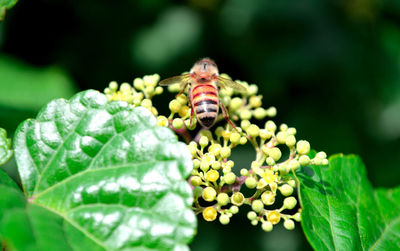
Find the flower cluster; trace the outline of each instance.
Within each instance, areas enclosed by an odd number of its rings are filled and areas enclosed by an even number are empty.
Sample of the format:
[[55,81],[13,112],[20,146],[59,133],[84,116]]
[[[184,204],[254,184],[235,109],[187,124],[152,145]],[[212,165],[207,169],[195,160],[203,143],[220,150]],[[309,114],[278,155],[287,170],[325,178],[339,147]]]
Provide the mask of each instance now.
[[[325,152],[318,152],[310,159],[310,145],[307,140],[296,140],[296,129],[285,124],[277,126],[272,120],[268,120],[260,127],[260,121],[268,117],[274,117],[277,113],[275,107],[262,108],[262,96],[258,94],[258,86],[244,82],[236,81],[247,88],[246,93],[239,93],[230,88],[220,89],[219,94],[220,102],[226,107],[229,113],[229,118],[236,124],[235,128],[226,122],[222,114],[218,115],[217,126],[213,131],[202,128],[196,131],[197,125],[195,117],[190,121],[191,110],[187,92],[176,96],[169,104],[170,113],[168,116],[158,115],[157,109],[152,106],[151,97],[163,92],[163,88],[157,85],[159,78],[158,74],[135,79],[132,87],[127,83],[122,83],[118,91],[118,84],[112,81],[105,92],[109,100],[123,100],[134,106],[143,106],[149,109],[157,118],[158,125],[171,128],[185,140],[192,155],[193,163],[193,170],[189,181],[193,188],[194,196],[193,210],[207,221],[219,220],[221,224],[228,224],[232,216],[239,212],[240,206],[247,205],[250,209],[247,216],[253,226],[260,224],[262,229],[268,232],[281,221],[286,229],[291,230],[295,227],[294,221],[301,221],[301,210],[294,194],[299,184],[295,170],[308,165],[327,165],[328,161]],[[231,157],[232,149],[250,143],[255,151],[255,160],[236,172],[235,164]],[[182,91],[179,84],[167,86],[170,92],[178,92]],[[197,132],[192,137],[192,132]]]

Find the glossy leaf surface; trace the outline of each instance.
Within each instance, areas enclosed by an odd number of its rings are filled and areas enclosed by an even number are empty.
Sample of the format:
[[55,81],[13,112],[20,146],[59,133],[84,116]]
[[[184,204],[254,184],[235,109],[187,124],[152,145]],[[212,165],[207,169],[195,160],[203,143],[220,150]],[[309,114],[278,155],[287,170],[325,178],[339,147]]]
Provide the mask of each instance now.
[[330,158],[329,167],[319,167],[305,168],[297,174],[301,182],[300,195],[303,209],[302,214],[302,227],[308,239],[315,250],[400,250],[400,187],[393,189],[380,189],[374,190],[367,178],[365,168],[359,157],[352,155],[347,156],[337,155]]
[[142,107],[133,109],[123,102],[107,103],[106,97],[95,90],[78,93],[70,100],[54,100],[42,109],[35,120],[27,120],[18,128],[15,139],[16,159],[25,194],[34,205],[29,206],[31,214],[42,214],[41,209],[48,209],[63,220],[62,228],[73,250],[185,250],[195,232],[196,220],[190,207],[192,203],[192,192],[185,179],[191,172],[191,156],[186,146],[178,141],[175,135],[168,129],[156,126],[156,120],[150,112]]
[[0,166],[4,164],[11,158],[13,154],[13,150],[11,148],[11,139],[7,138],[7,134],[5,130],[2,128],[0,128]]

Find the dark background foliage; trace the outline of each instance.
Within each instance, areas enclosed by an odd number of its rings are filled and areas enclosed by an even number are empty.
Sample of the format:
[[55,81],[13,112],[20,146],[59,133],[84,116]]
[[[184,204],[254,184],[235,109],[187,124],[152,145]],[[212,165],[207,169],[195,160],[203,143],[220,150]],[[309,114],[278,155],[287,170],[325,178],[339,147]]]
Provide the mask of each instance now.
[[[160,0],[74,1],[62,0],[22,0],[8,12],[5,21],[0,24],[0,127],[6,128],[11,135],[22,119],[35,116],[40,107],[53,98],[69,97],[76,91],[90,88],[103,90],[110,81],[130,82],[136,77],[157,72],[162,78],[186,72],[197,59],[207,56],[216,60],[220,69],[235,78],[258,84],[266,107],[273,105],[278,109],[277,120],[298,128],[297,138],[309,140],[314,148],[331,154],[340,152],[359,154],[367,165],[369,178],[375,186],[390,187],[400,183],[400,55],[400,2],[396,0],[304,0],[300,1],[244,0],[190,0],[182,1]],[[199,232],[192,246],[192,250],[299,250],[310,249],[300,230],[289,232],[279,227],[271,233],[263,233],[259,227],[252,227],[243,213],[242,217],[237,216],[229,226],[200,222]],[[253,156],[249,149],[245,148],[236,154],[241,160],[236,165],[239,169],[250,162]],[[155,100],[156,106],[167,102],[171,95],[166,94]],[[6,168],[8,172],[15,175],[15,165],[11,162]],[[167,114],[167,109],[160,108],[161,113]]]

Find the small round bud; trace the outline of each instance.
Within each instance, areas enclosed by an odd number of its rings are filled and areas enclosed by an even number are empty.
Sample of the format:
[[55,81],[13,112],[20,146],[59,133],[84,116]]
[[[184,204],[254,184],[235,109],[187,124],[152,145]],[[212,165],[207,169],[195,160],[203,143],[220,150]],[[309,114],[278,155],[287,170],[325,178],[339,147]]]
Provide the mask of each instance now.
[[229,216],[224,214],[220,216],[219,219],[219,220],[222,225],[226,225],[229,224],[230,220]]
[[257,219],[257,215],[256,212],[252,211],[250,211],[249,213],[248,211],[247,218],[252,221]]
[[283,131],[287,131],[288,130],[288,126],[287,125],[283,123],[283,124],[280,125],[280,130]]
[[273,226],[271,222],[267,221],[266,220],[263,224],[262,222],[262,229],[267,232],[271,232],[273,230]]
[[293,187],[287,184],[285,184],[280,187],[279,188],[280,191],[283,196],[290,196],[293,192]]
[[223,132],[222,130],[222,136],[225,140],[229,140],[232,133],[232,132],[228,130],[224,130]]
[[199,142],[200,146],[203,148],[207,146],[209,142],[208,138],[205,136],[201,136]]
[[225,183],[229,184],[229,185],[233,184],[236,180],[236,175],[232,172],[230,172],[224,175],[224,179]]
[[290,219],[286,220],[284,222],[284,227],[288,230],[293,230],[295,227],[294,221]]
[[211,181],[209,182],[214,182],[218,180],[219,176],[219,175],[218,171],[211,169],[213,170],[209,170],[205,175],[206,180]]
[[270,157],[272,157],[274,161],[278,161],[281,158],[282,154],[280,149],[276,147],[269,149],[268,153]]
[[241,206],[244,202],[245,200],[244,195],[240,192],[236,192],[232,194],[231,199],[231,203],[237,206]]
[[260,200],[254,200],[252,203],[252,210],[258,213],[259,213],[264,209],[264,205],[262,201]]
[[266,112],[267,112],[267,116],[270,117],[275,117],[277,113],[277,111],[275,107],[272,107],[268,108]]
[[272,135],[271,132],[270,132],[265,129],[261,129],[260,132],[260,138],[264,140],[266,140],[270,138],[271,138]]
[[314,164],[317,165],[322,165],[322,159],[317,157],[316,156],[313,160]]
[[155,94],[158,95],[162,94],[163,92],[163,88],[161,86],[157,86],[155,89]]
[[251,124],[249,120],[242,120],[241,123],[241,127],[243,130],[247,130],[248,128]]
[[164,116],[158,116],[157,119],[157,125],[160,126],[167,127],[168,125],[168,119]]
[[152,101],[149,99],[143,99],[141,103],[141,107],[142,106],[149,109],[152,107]]
[[218,204],[221,206],[225,206],[229,204],[230,200],[229,196],[227,195],[229,194],[224,193],[220,193],[219,195],[218,193],[217,200]]
[[252,223],[251,224],[254,226],[256,226],[258,224],[258,220],[254,220],[250,222]]
[[223,166],[223,170],[222,170],[224,174],[227,174],[231,172],[232,171],[231,167],[225,164]]
[[296,144],[296,140],[295,136],[291,135],[288,135],[287,139],[286,137],[286,142],[285,142],[288,147],[291,147],[295,145]]
[[264,108],[260,107],[259,107],[255,109],[253,113],[255,118],[259,120],[260,120],[264,119],[267,114],[267,113]]
[[181,105],[186,105],[188,101],[185,95],[183,94],[180,95],[176,98]]
[[215,208],[211,207],[206,207],[208,208],[204,209],[203,214],[202,212],[203,218],[207,221],[213,221],[215,220],[217,216],[217,212]]
[[301,155],[305,155],[309,153],[310,149],[310,145],[308,141],[304,140],[299,140],[301,141],[298,141],[296,146],[297,152],[297,153]]
[[254,138],[258,136],[260,131],[259,127],[257,125],[253,124],[249,126],[246,131],[250,136]]
[[220,156],[223,158],[228,158],[231,154],[231,149],[228,147],[223,147],[220,152]]
[[249,105],[254,108],[260,107],[262,104],[262,96],[251,96],[249,100]]
[[266,162],[269,166],[271,166],[275,165],[275,160],[271,157],[267,157]]
[[286,209],[292,209],[296,206],[297,202],[297,199],[296,201],[295,197],[292,196],[290,197],[285,198],[283,204]]
[[187,106],[182,106],[179,111],[178,113],[180,117],[185,118],[189,116],[190,114],[190,108]]
[[118,89],[118,85],[116,81],[111,81],[109,84],[109,88],[114,91],[116,91]]
[[208,171],[210,166],[210,162],[206,161],[207,160],[202,160],[200,163],[200,168],[203,172],[207,172]]
[[258,183],[254,177],[248,177],[245,181],[246,188],[247,186],[250,189],[252,189],[256,187]]
[[293,217],[294,220],[298,222],[302,221],[301,220],[301,213],[299,212],[297,212]]
[[276,124],[272,121],[270,120],[266,122],[265,127],[266,130],[271,132],[275,132],[277,128]]
[[131,87],[129,83],[122,83],[120,87],[120,91],[124,93],[130,93],[132,91]]
[[172,126],[176,129],[180,129],[182,128],[184,123],[182,119],[180,118],[175,118],[172,123]]
[[295,135],[297,131],[296,130],[295,128],[291,127],[292,128],[288,128],[287,133],[290,135]]
[[241,110],[239,117],[240,115],[240,119],[244,120],[248,120],[251,119],[252,115],[251,111],[248,109],[245,109]]
[[200,161],[198,159],[194,159],[193,162],[193,168],[196,169],[200,167]]
[[211,167],[216,170],[219,170],[221,166],[220,162],[217,161],[213,161],[215,162],[212,162]]
[[258,86],[254,84],[251,84],[250,86],[249,84],[248,91],[249,96],[257,94],[258,90]]
[[171,102],[170,100],[169,106],[169,110],[170,108],[171,112],[176,113],[178,113],[181,107],[181,105],[178,100],[174,99]]
[[323,159],[327,158],[327,156],[325,152],[321,151],[322,152],[318,152],[316,155],[317,158]]
[[261,198],[262,202],[266,205],[270,205],[274,204],[275,200],[275,194],[270,191],[265,191],[261,196]]
[[288,181],[287,184],[293,187],[297,186],[296,185],[296,181],[292,179]]
[[239,208],[236,206],[234,205],[229,208],[231,209],[229,209],[232,214],[237,214],[239,212]]
[[135,88],[135,89],[139,90],[143,90],[144,88],[144,81],[142,79],[138,78],[136,78],[133,83],[133,84]]
[[233,98],[230,102],[230,107],[232,111],[234,111],[240,109],[243,103],[243,100],[241,98],[237,97]]
[[278,169],[281,175],[285,175],[289,173],[290,170],[288,164],[287,164],[284,162],[280,164],[279,165]]
[[246,144],[247,142],[247,138],[243,136],[239,139],[241,140],[238,142],[242,145]]
[[323,159],[322,161],[322,165],[328,165],[329,163],[328,159]]
[[270,211],[267,215],[267,220],[273,224],[274,224],[274,225],[279,223],[280,219],[280,213],[276,211]]
[[309,164],[310,162],[310,158],[306,155],[302,155],[301,157],[300,155],[299,162],[301,166],[305,166]]
[[221,146],[220,144],[212,144],[209,148],[208,150],[209,152],[215,154],[213,155],[218,156],[222,147]]
[[210,187],[207,187],[203,189],[203,191],[202,196],[204,200],[209,202],[213,201],[216,197],[216,193],[217,194],[214,188]]
[[291,160],[290,160],[289,164],[289,168],[295,170],[297,170],[300,166],[300,164],[297,160],[293,159]]
[[279,131],[276,136],[277,140],[279,144],[285,144],[286,142],[287,137],[288,135],[286,131]]
[[231,160],[230,160],[226,162],[226,165],[232,168],[234,167],[234,162]]
[[234,144],[239,144],[240,140],[241,137],[239,133],[235,132],[233,132],[230,136],[230,141]]
[[190,182],[191,180],[191,184],[194,186],[200,186],[202,183],[202,179],[198,176],[192,176]]
[[240,175],[245,176],[247,176],[249,173],[247,169],[244,168],[240,170]]

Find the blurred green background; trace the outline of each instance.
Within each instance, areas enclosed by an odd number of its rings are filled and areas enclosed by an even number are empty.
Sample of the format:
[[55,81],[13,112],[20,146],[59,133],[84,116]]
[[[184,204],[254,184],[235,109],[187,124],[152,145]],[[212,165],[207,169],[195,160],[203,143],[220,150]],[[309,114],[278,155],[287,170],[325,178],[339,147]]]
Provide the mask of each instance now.
[[[214,58],[222,71],[235,78],[258,84],[266,107],[273,105],[278,109],[277,122],[284,122],[298,129],[297,138],[310,140],[313,148],[332,154],[341,152],[359,154],[367,166],[369,178],[375,186],[389,187],[399,185],[400,173],[400,0],[304,0],[298,1],[278,0],[190,0],[182,1],[160,0],[117,0],[113,1],[91,0],[72,1],[64,0],[21,0],[14,8],[8,11],[5,21],[0,24],[0,127],[6,128],[11,135],[21,121],[36,114],[42,105],[54,98],[69,97],[78,91],[90,88],[103,90],[110,81],[128,82],[145,74],[158,73],[164,78],[189,70],[195,60],[205,56]],[[296,231],[286,231],[279,227],[271,233],[265,233],[258,227],[252,227],[244,215],[235,217],[229,226],[222,226],[218,223],[205,223],[200,219],[198,235],[191,246],[193,250],[310,250],[298,224]],[[247,166],[253,156],[250,148],[244,148],[236,154],[238,169]],[[165,104],[172,95],[165,94],[154,101],[156,105]],[[14,164],[10,163],[6,168],[9,173],[15,173]],[[160,108],[161,114],[168,112]]]

